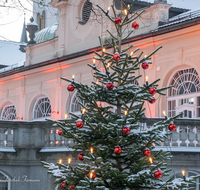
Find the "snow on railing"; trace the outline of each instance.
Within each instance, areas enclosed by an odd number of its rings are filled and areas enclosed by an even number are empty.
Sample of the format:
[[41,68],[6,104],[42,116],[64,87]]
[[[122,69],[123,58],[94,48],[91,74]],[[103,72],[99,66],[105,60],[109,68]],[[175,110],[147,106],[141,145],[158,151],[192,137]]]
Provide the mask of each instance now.
[[[73,140],[64,138],[58,135],[59,128],[52,127],[52,123],[44,121],[34,121],[30,122],[22,121],[5,121],[1,120],[0,123],[0,148],[12,147],[16,148],[28,148],[32,147],[39,148],[63,148],[70,147],[74,144]],[[200,124],[200,119],[176,119],[176,130],[170,135],[168,140],[163,143],[161,143],[161,147],[173,148],[177,148],[176,151],[182,147],[184,151],[186,151],[192,148],[196,150],[195,148],[199,149],[200,145],[200,129],[199,122]],[[164,118],[146,118],[141,124],[141,130],[145,130],[154,124],[161,120],[164,120]],[[70,120],[66,122],[71,122]]]
[[0,147],[13,147],[13,140],[14,136],[13,133],[13,129],[11,128],[7,128],[4,126],[5,127],[0,127]]
[[196,10],[198,11],[188,12],[184,13],[176,16],[169,19],[168,18],[168,23],[176,21],[180,21],[185,19],[189,19],[200,16],[200,10]]
[[200,10],[196,10],[198,11],[188,12],[184,13],[173,17],[169,19],[164,22],[163,23],[163,24],[158,27],[161,28],[171,25],[175,24],[189,20],[199,17],[200,17]]

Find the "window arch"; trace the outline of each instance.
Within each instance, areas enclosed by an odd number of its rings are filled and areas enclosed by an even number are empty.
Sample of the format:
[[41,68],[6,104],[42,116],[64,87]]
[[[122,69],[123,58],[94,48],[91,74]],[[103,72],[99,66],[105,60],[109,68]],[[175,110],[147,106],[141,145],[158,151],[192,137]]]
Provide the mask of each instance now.
[[168,116],[172,117],[181,113],[183,114],[182,117],[185,118],[195,118],[200,117],[200,80],[197,71],[193,68],[190,68],[178,71],[173,75],[170,80],[169,85],[173,85],[173,87],[172,88],[168,90],[167,104]]
[[86,1],[83,6],[82,11],[82,20],[78,22],[83,25],[86,24],[90,17],[91,12],[92,8],[92,3],[88,1]]
[[3,190],[10,190],[10,177],[1,171],[0,172],[0,189]]
[[194,68],[190,68],[190,69],[181,70],[176,73],[172,78],[170,85],[171,85],[175,86],[173,87],[169,90],[169,96],[179,95],[183,94],[187,94],[195,92],[200,92],[200,82],[199,77],[197,72]]
[[16,119],[16,114],[17,116],[15,106],[13,104],[9,103],[10,104],[6,104],[5,107],[4,105],[1,111],[1,117],[0,115],[1,120],[12,120]]
[[32,119],[35,120],[43,120],[49,118],[51,118],[51,104],[49,99],[47,98],[49,97],[43,96],[39,98],[38,98],[35,103],[33,109],[33,114]]
[[82,109],[79,103],[79,102],[83,104],[83,100],[80,99],[77,95],[77,90],[73,95],[70,102],[70,112],[72,112],[76,114],[80,114],[81,113],[81,109]]

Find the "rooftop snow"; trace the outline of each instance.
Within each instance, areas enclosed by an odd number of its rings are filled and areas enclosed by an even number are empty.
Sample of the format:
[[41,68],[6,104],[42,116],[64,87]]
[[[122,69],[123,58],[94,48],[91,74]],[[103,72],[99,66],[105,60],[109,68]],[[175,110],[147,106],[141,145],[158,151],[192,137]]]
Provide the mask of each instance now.
[[25,61],[26,53],[21,51],[20,45],[22,45],[27,46],[25,45],[27,44],[18,42],[6,41],[0,40],[0,65],[9,66],[17,65],[17,67],[22,66],[23,66]]

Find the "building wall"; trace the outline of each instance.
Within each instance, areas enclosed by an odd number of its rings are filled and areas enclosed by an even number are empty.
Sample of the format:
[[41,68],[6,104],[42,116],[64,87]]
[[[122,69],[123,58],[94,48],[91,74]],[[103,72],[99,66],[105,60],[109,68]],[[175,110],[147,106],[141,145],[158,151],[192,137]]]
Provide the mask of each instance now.
[[[1,79],[0,90],[1,96],[0,103],[1,107],[7,102],[12,102],[16,107],[18,117],[23,117],[24,120],[31,120],[32,110],[36,98],[41,95],[45,95],[50,99],[52,107],[52,111],[59,112],[59,114],[53,114],[51,119],[59,119],[64,118],[65,113],[67,113],[69,109],[68,107],[72,94],[67,91],[68,82],[59,79],[62,77],[71,78],[74,73],[75,77],[75,80],[82,83],[90,84],[93,79],[90,67],[86,65],[92,62],[93,53],[87,55],[41,67],[5,77]],[[163,46],[152,58],[152,64],[149,69],[145,71],[141,68],[138,73],[144,75],[139,81],[141,86],[145,81],[145,75],[149,75],[149,82],[152,82],[158,78],[160,78],[159,87],[163,87],[169,84],[169,80],[175,71],[187,68],[195,68],[198,74],[200,70],[198,62],[200,47],[200,39],[198,38],[199,32],[199,25],[198,25],[157,36],[152,38],[148,38],[131,43],[135,48],[139,47],[147,56],[155,49],[162,45]],[[152,105],[146,104],[146,116],[157,117],[162,115],[162,110],[166,110],[166,97],[162,97],[156,101],[156,103]],[[154,97],[159,98],[158,93]],[[123,48],[128,47],[125,44]]]

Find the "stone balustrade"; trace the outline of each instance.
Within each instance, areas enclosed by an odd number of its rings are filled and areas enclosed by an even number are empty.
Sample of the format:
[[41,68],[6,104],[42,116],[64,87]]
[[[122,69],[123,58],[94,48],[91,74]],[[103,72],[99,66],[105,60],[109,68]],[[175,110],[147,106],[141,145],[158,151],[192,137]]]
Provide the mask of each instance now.
[[[58,129],[53,127],[51,122],[43,121],[35,121],[31,122],[21,121],[0,121],[0,148],[12,148],[16,149],[25,148],[36,148],[40,149],[45,148],[66,148],[74,142],[70,139],[66,139],[58,135]],[[200,120],[196,119],[177,119],[176,124],[177,128],[176,129],[169,138],[168,140],[161,144],[160,148],[172,150],[177,151],[181,151],[183,147],[186,152],[188,147],[189,152],[196,148],[200,147]],[[147,118],[143,124],[142,122],[141,130],[143,130],[147,127],[149,127],[164,118]],[[67,122],[71,122],[70,120]]]

